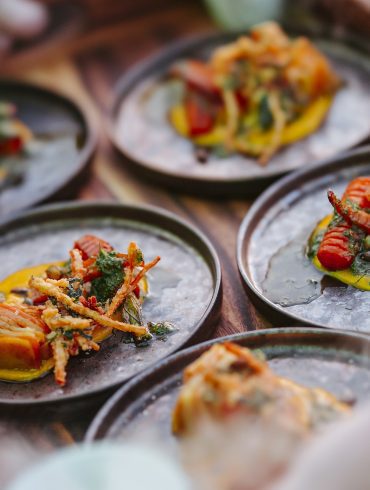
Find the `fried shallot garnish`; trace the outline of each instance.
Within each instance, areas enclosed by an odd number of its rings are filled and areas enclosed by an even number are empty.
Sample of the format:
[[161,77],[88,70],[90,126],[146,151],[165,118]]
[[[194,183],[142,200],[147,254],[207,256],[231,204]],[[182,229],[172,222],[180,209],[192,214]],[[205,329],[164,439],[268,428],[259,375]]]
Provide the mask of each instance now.
[[129,332],[139,336],[144,336],[148,334],[147,328],[143,326],[138,326],[125,323],[114,320],[106,315],[102,315],[96,311],[84,306],[79,302],[75,302],[72,298],[67,295],[59,288],[53,284],[39,277],[32,277],[30,281],[30,286],[42,293],[54,298],[69,309],[82,316],[93,320],[100,325],[113,328],[125,332]]

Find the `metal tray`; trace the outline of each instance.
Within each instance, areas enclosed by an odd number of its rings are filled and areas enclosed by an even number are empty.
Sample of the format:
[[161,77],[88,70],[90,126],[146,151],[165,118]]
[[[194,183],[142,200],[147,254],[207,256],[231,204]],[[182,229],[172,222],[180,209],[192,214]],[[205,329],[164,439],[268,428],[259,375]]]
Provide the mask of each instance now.
[[51,374],[33,382],[21,384],[0,382],[0,405],[38,404],[65,401],[109,392],[144,369],[184,346],[208,337],[219,315],[221,303],[221,269],[215,250],[206,237],[195,228],[172,214],[154,207],[139,207],[110,204],[61,204],[43,207],[25,213],[0,225],[0,260],[2,264],[0,279],[19,269],[37,264],[63,260],[74,241],[86,232],[100,235],[121,250],[125,249],[130,240],[137,241],[148,260],[158,254],[163,258],[149,276],[150,293],[143,307],[144,319],[155,321],[160,319],[171,321],[179,329],[165,341],[155,341],[149,347],[137,348],[133,345],[124,343],[119,332],[102,343],[100,352],[72,358],[67,368],[68,382],[64,389],[59,388]]
[[176,445],[176,440],[171,433],[171,415],[182,381],[182,371],[212,345],[226,340],[235,342],[251,349],[258,349],[264,352],[272,369],[279,374],[307,386],[320,387],[332,392],[340,399],[357,403],[370,397],[370,359],[369,355],[370,339],[365,336],[321,329],[305,328],[280,328],[234,335],[207,342],[181,352],[159,363],[154,369],[145,371],[119,390],[103,407],[96,416],[89,428],[85,440],[89,442],[105,438],[122,440],[128,438],[152,436],[155,429],[161,441]]
[[21,210],[51,199],[60,199],[72,196],[78,186],[84,179],[96,145],[96,136],[88,117],[80,106],[65,96],[40,86],[13,80],[1,79],[0,84],[0,100],[14,103],[17,107],[17,115],[34,133],[36,142],[33,146],[31,153],[28,157],[20,157],[19,164],[25,164],[21,182],[15,185],[0,189],[0,219]]
[[340,195],[350,180],[357,176],[370,174],[370,147],[368,146],[290,175],[276,183],[261,195],[249,210],[240,227],[237,243],[237,257],[239,270],[247,292],[255,305],[277,324],[288,319],[290,324],[303,324],[370,333],[370,318],[368,314],[370,306],[370,294],[330,279],[317,271],[307,258],[304,250],[311,232],[319,220],[332,211],[326,195],[327,189],[332,188]]
[[117,149],[124,155],[128,168],[151,180],[182,191],[204,195],[244,196],[258,193],[279,176],[335,154],[360,143],[370,136],[370,126],[368,115],[370,108],[370,91],[368,82],[370,73],[370,60],[366,54],[351,48],[342,40],[288,29],[289,34],[307,34],[329,58],[346,83],[337,95],[326,122],[321,129],[309,137],[283,150],[271,160],[266,167],[262,167],[253,159],[240,155],[220,159],[213,157],[205,164],[199,164],[195,158],[192,144],[176,134],[168,122],[167,111],[171,96],[168,90],[158,90],[158,84],[175,60],[190,58],[204,59],[208,57],[214,48],[235,39],[236,34],[212,33],[180,41],[141,63],[123,75],[117,86],[116,97],[108,122],[110,138]]

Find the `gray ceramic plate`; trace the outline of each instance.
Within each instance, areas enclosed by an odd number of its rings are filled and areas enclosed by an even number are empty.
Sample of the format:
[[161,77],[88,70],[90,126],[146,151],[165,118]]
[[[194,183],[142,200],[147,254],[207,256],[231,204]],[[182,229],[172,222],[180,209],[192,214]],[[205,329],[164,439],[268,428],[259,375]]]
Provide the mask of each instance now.
[[193,146],[190,142],[178,136],[167,121],[168,108],[180,97],[175,85],[160,83],[170,66],[177,60],[189,58],[207,58],[215,47],[236,38],[233,34],[205,34],[195,39],[182,41],[144,62],[123,76],[117,87],[117,97],[111,114],[110,133],[112,141],[130,162],[130,168],[159,182],[189,192],[205,194],[229,195],[255,193],[281,175],[337,153],[360,143],[370,135],[370,91],[369,87],[370,61],[365,54],[353,50],[341,41],[312,36],[313,40],[331,60],[338,73],[346,83],[339,92],[323,127],[310,137],[283,150],[265,167],[259,166],[254,160],[238,154],[227,158],[210,157],[206,164],[200,164],[195,158]]
[[295,320],[297,324],[307,323],[311,325],[370,333],[370,293],[356,289],[329,278],[316,270],[305,256],[304,250],[311,232],[319,220],[332,211],[326,195],[327,189],[332,188],[340,195],[350,180],[359,175],[370,175],[370,147],[365,147],[324,163],[295,173],[279,181],[261,195],[247,214],[240,228],[238,240],[238,266],[248,292],[259,307],[274,320],[281,321],[283,317]]
[[281,328],[240,334],[211,341],[186,350],[161,362],[155,369],[141,374],[120,390],[105,404],[91,424],[86,437],[86,441],[105,438],[121,439],[129,437],[139,437],[142,433],[151,434],[154,427],[158,430],[161,440],[166,439],[174,444],[175,440],[171,433],[171,415],[182,381],[182,371],[214,343],[226,340],[235,342],[251,349],[259,349],[264,352],[272,369],[279,374],[307,386],[324,388],[343,400],[355,402],[370,398],[370,339],[363,336],[319,329],[291,328]]
[[197,230],[170,213],[154,208],[144,208],[107,204],[61,204],[37,209],[0,225],[0,261],[2,265],[0,279],[19,269],[37,264],[65,259],[68,250],[77,238],[86,233],[98,234],[120,250],[125,250],[129,241],[136,241],[144,251],[147,261],[160,254],[162,260],[149,276],[150,292],[143,309],[145,321],[168,320],[179,329],[165,341],[154,341],[149,347],[137,348],[133,345],[123,343],[121,334],[117,333],[103,343],[98,353],[71,359],[68,368],[68,384],[63,390],[57,386],[52,374],[27,384],[0,383],[0,404],[25,404],[60,401],[99,393],[116,387],[137,373],[185,345],[207,337],[218,316],[221,302],[221,272],[217,255],[209,241]]
[[[17,184],[0,189],[0,219],[9,214],[52,198],[68,197],[73,194],[77,185],[84,176],[84,172],[92,156],[96,141],[90,122],[82,109],[69,99],[47,89],[26,83],[8,80],[0,80],[0,100],[13,103],[17,106],[19,118],[31,129],[35,137],[30,146],[27,156],[22,156],[7,163],[21,167],[22,180]],[[4,159],[0,164],[5,164]]]

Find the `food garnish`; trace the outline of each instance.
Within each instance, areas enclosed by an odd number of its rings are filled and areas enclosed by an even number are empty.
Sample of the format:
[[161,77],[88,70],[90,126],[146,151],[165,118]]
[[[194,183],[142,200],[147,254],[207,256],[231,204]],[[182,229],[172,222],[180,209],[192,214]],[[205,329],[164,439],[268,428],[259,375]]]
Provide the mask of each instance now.
[[12,104],[0,100],[0,190],[14,184],[18,183],[22,178],[23,168],[15,158],[26,151],[27,144],[33,137],[32,133],[29,128],[16,117],[16,107]]
[[16,155],[23,151],[27,142],[32,138],[32,133],[20,120],[16,118],[16,107],[12,104],[0,100],[0,157]]
[[222,344],[217,343],[184,370],[183,383],[173,414],[172,428],[174,433],[180,436],[191,435],[207,420],[225,422],[235,416],[252,419],[256,417],[267,422],[270,420],[279,421],[280,425],[300,434],[308,434],[313,430],[349,411],[349,406],[337,400],[334,396],[320,388],[307,388],[285,378],[276,375],[269,367],[265,360],[248,349],[232,343],[227,342]]
[[312,260],[313,264],[321,271],[359,289],[370,290],[370,177],[358,177],[348,185],[341,199],[337,197],[333,191],[328,190],[328,198],[334,211],[331,215],[327,216],[317,225],[310,238],[308,246],[308,255]]
[[56,382],[63,387],[66,382],[66,369],[70,357],[86,351],[96,351],[100,349],[100,343],[116,331],[124,332],[125,341],[133,342],[138,346],[147,344],[154,338],[163,339],[173,331],[173,327],[167,322],[144,325],[141,305],[148,291],[146,273],[158,263],[160,256],[147,263],[140,248],[133,241],[129,244],[127,253],[120,253],[107,242],[92,235],[86,235],[75,242],[73,249],[69,252],[70,258],[66,263],[50,264],[20,271],[5,279],[0,285],[5,297],[0,304],[0,379],[8,381],[28,381],[39,377],[54,368]]
[[196,60],[180,61],[172,67],[169,74],[171,79],[179,80],[182,84],[183,93],[181,102],[170,108],[169,118],[172,125],[179,134],[191,140],[198,147],[212,148],[219,153],[228,154],[238,152],[258,158],[260,164],[265,165],[281,147],[291,144],[306,137],[317,130],[323,122],[333,101],[334,96],[341,83],[326,57],[305,37],[290,39],[276,22],[269,22],[253,27],[248,35],[242,36],[234,42],[216,49],[207,62]]

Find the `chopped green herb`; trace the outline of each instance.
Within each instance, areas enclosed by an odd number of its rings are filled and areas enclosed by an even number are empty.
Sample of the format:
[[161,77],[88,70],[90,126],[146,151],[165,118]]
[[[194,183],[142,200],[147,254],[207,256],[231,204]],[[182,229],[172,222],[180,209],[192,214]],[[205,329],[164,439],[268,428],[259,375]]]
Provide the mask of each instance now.
[[167,321],[162,321],[164,322],[159,322],[155,323],[149,322],[148,325],[149,330],[152,335],[159,339],[163,339],[177,330],[175,326],[171,323]]
[[117,257],[115,252],[107,252],[101,249],[98,257],[96,261],[96,265],[103,275],[95,279],[92,282],[91,294],[95,296],[100,303],[104,303],[108,300],[113,298],[113,297],[124,280],[123,261]]
[[135,261],[135,265],[141,265],[144,259],[143,254],[141,250],[142,249],[137,249],[136,254]]
[[264,94],[261,98],[259,104],[259,123],[262,129],[266,130],[270,129],[273,123],[273,116],[271,112],[268,99],[268,95]]
[[70,297],[76,302],[77,302],[82,294],[81,283],[80,279],[75,278],[71,278],[69,279],[68,280],[69,284],[67,289],[67,293],[69,297]]

